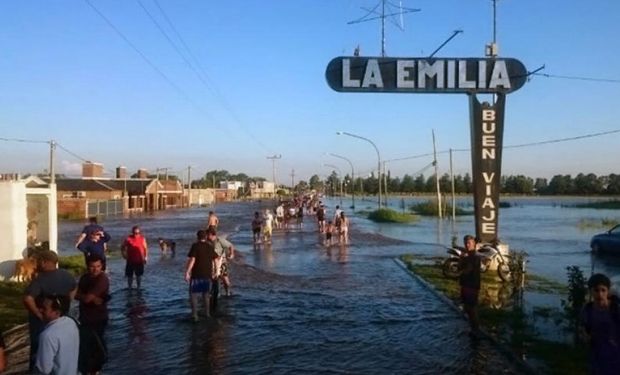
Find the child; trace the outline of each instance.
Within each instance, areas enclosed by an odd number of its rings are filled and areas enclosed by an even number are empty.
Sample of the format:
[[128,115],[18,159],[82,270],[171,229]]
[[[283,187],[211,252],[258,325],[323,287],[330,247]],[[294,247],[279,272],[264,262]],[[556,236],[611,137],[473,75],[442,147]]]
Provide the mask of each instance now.
[[251,225],[252,225],[253,237],[254,244],[260,243],[261,232],[262,222],[259,212],[255,212],[254,217],[254,218]]
[[328,221],[328,223],[325,229],[325,246],[326,246],[330,247],[332,244],[332,236],[335,229],[334,225],[333,225],[332,221]]
[[590,345],[590,374],[620,374],[620,311],[618,303],[618,298],[609,294],[611,283],[609,278],[602,274],[593,274],[588,281],[588,286],[590,290],[592,301],[587,303],[584,307],[580,319],[582,335]]

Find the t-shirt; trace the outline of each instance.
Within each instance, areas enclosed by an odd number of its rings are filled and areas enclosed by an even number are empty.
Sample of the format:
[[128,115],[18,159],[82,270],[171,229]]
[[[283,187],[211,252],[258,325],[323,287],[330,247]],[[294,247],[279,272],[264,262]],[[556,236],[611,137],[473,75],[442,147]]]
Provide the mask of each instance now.
[[79,334],[78,327],[70,317],[62,316],[57,319],[47,324],[40,336],[36,360],[36,367],[42,374],[70,375],[74,375],[78,373],[79,344]]
[[271,228],[272,226],[273,217],[270,212],[264,216],[264,223],[266,228]]
[[460,260],[459,266],[461,270],[466,270],[460,275],[459,282],[460,286],[475,289],[480,289],[480,257],[475,253],[470,253]]
[[[81,295],[92,294],[105,300],[109,294],[109,279],[105,273],[100,273],[99,275],[94,277],[89,274],[86,274],[81,277],[78,284],[78,290]],[[79,309],[79,319],[82,324],[89,325],[95,324],[104,321],[108,320],[108,310],[106,301],[100,305],[92,303],[85,303],[80,300]]]
[[226,253],[226,250],[233,246],[229,241],[223,238],[217,237],[216,236],[216,240],[214,242],[214,249],[217,255],[220,256],[225,257]]
[[259,218],[255,218],[252,222],[252,229],[260,229],[262,222],[263,221]]
[[104,232],[103,236],[97,241],[93,241],[88,238],[86,239],[78,245],[78,249],[83,252],[87,256],[94,255],[98,256],[105,260],[105,243],[109,241],[111,238],[107,232]]
[[207,241],[200,241],[193,244],[188,254],[188,257],[195,258],[195,261],[191,271],[191,278],[196,279],[209,279],[212,277],[214,269],[214,260],[219,256],[215,251],[214,243]]
[[127,262],[131,264],[143,264],[146,256],[146,251],[144,247],[145,239],[142,235],[134,235],[132,234],[126,238],[125,243],[127,258]]
[[39,273],[35,279],[29,284],[25,291],[25,295],[28,295],[34,298],[42,294],[51,295],[59,295],[68,296],[72,290],[76,288],[76,282],[74,277],[67,271],[63,269],[57,269],[52,271],[44,272]]

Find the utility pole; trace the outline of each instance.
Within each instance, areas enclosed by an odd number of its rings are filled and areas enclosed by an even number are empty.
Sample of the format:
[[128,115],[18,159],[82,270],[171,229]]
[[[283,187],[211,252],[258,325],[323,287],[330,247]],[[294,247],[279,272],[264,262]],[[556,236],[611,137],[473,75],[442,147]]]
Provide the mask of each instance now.
[[54,160],[55,156],[56,143],[53,139],[50,142],[50,164],[49,168],[50,174],[50,184],[55,184],[55,164]]
[[187,169],[188,190],[188,208],[192,207],[191,206],[191,166],[188,166]]
[[274,185],[274,198],[277,192],[276,169],[275,164],[276,160],[282,159],[280,158],[283,157],[279,154],[277,155],[269,156],[266,158],[272,161],[272,174]]
[[295,187],[295,171],[293,167],[291,174],[292,181],[291,188],[293,191]]
[[383,192],[384,194],[383,205],[387,207],[387,192],[388,194],[387,185],[387,181],[386,166],[386,162],[384,159],[383,164],[383,185],[384,187]]
[[432,130],[433,146],[433,151],[434,161],[433,163],[435,168],[436,184],[437,195],[438,211],[438,218],[441,219],[442,217],[442,207],[441,196],[439,179],[438,170],[437,156],[436,151],[436,146],[434,130]]
[[452,217],[453,223],[455,220],[456,213],[455,194],[455,183],[453,169],[453,151],[451,147],[449,151],[450,159],[450,173],[451,179],[452,199]]

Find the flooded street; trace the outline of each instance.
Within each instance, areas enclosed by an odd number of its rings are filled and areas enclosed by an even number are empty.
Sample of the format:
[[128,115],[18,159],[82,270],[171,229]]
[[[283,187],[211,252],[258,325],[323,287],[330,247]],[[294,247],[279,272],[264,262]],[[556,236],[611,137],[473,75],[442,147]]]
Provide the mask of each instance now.
[[[139,373],[162,374],[178,373],[197,374],[299,374],[310,373],[357,374],[378,372],[409,374],[463,373],[486,374],[518,373],[489,342],[474,343],[469,339],[465,320],[412,278],[395,263],[394,258],[415,248],[421,251],[434,251],[434,246],[391,239],[366,230],[360,218],[352,218],[351,246],[326,249],[320,243],[313,217],[306,217],[306,227],[286,233],[276,230],[272,246],[253,248],[249,227],[251,216],[258,205],[249,203],[219,205],[216,209],[222,223],[221,232],[228,233],[239,254],[232,267],[233,297],[220,299],[219,312],[214,319],[191,323],[187,291],[183,276],[186,254],[197,230],[206,223],[207,209],[180,210],[127,219],[106,219],[103,224],[113,237],[110,249],[117,250],[121,240],[133,224],[140,224],[149,241],[151,254],[141,292],[125,289],[122,259],[116,258],[109,261],[113,297],[110,303],[111,320],[107,332],[110,360],[105,370],[110,374]],[[75,236],[81,229],[81,223],[63,223],[61,230],[61,249],[70,249]],[[161,257],[155,241],[158,236],[177,240],[177,258]]]

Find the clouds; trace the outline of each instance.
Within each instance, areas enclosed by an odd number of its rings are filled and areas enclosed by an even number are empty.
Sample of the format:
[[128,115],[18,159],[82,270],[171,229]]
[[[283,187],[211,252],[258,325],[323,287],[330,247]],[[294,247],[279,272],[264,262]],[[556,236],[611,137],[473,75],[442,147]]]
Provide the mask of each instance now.
[[62,160],[61,162],[60,169],[59,173],[64,174],[70,176],[81,176],[82,172],[82,164],[78,162],[71,162],[66,160]]

